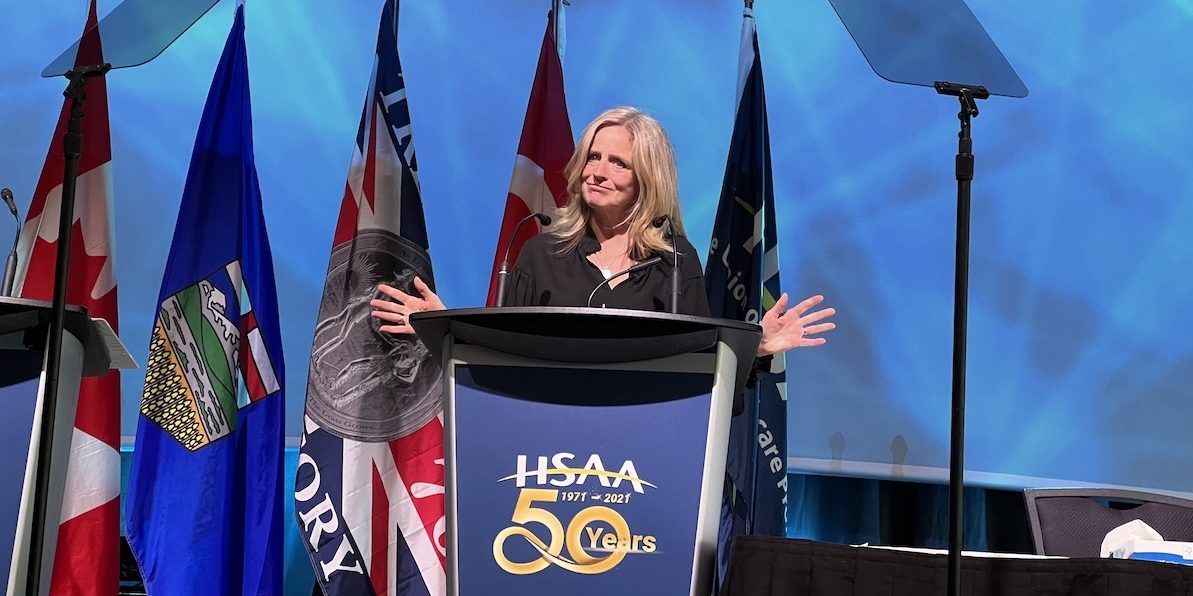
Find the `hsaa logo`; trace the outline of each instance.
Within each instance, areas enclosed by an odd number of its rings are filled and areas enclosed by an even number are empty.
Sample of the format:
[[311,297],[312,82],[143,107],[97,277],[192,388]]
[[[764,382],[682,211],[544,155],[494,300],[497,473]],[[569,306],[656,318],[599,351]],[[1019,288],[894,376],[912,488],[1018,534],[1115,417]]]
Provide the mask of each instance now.
[[573,465],[576,455],[562,451],[551,456],[537,456],[537,468],[528,469],[528,456],[523,454],[517,456],[516,473],[501,479],[499,481],[515,480],[517,488],[525,487],[529,479],[539,486],[547,484],[559,487],[584,485],[589,476],[595,477],[602,487],[615,489],[620,487],[622,483],[628,481],[636,493],[643,494],[645,486],[657,488],[654,484],[641,479],[632,460],[625,460],[615,472],[606,468],[599,454],[592,454],[582,466],[578,468]]

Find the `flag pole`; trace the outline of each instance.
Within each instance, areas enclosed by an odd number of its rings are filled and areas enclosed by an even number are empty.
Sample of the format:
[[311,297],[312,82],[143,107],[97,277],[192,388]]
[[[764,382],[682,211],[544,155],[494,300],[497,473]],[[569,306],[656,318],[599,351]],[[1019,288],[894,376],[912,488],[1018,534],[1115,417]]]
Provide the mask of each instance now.
[[562,6],[562,0],[552,0],[552,19],[553,29],[552,34],[555,40],[557,53],[559,49],[559,35],[560,31],[559,24],[559,17]]
[[[84,87],[90,78],[104,76],[112,67],[105,63],[100,65],[80,66],[66,73],[69,83],[63,94],[71,101],[71,111],[64,139],[64,176],[60,202],[56,262],[50,325],[45,352],[45,384],[42,399],[32,509],[32,525],[29,546],[29,563],[26,576],[26,589],[35,594],[40,594],[47,509],[55,420],[57,412],[70,253],[78,164],[83,145],[82,136],[83,105],[86,97]],[[51,523],[58,524],[57,513]]]
[[559,55],[561,60],[564,50],[564,43],[562,39],[562,29],[563,11],[565,6],[570,6],[570,0],[552,0],[553,30],[553,36],[555,41],[557,54]]

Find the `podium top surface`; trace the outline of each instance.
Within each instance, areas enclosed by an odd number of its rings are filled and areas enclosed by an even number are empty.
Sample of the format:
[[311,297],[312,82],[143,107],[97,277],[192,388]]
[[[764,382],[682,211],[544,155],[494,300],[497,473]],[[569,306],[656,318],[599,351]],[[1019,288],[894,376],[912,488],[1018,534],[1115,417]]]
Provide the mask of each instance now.
[[[52,303],[21,298],[0,297],[0,335],[6,334],[37,326],[41,320],[42,312],[47,318]],[[87,310],[80,306],[67,304],[66,309],[64,328],[80,338],[81,328],[91,325]]]
[[583,363],[611,363],[639,361],[713,349],[718,341],[726,343],[737,355],[744,374],[751,364],[761,337],[761,328],[755,324],[724,319],[624,309],[572,307],[502,307],[455,309],[411,314],[410,323],[428,349],[441,358],[444,340],[450,333],[457,342],[477,345],[506,353],[558,362]]
[[527,325],[533,325],[534,332],[559,333],[558,325],[563,324],[601,323],[592,328],[590,332],[620,335],[629,323],[648,323],[671,329],[721,328],[760,333],[761,327],[755,324],[726,319],[628,309],[578,307],[480,307],[429,311],[412,314],[411,323],[418,330],[420,322],[426,324],[432,321],[454,320],[499,327],[515,324],[531,333]]
[[[91,318],[84,307],[68,304],[65,309],[64,330],[80,341],[84,351],[83,376],[102,375],[112,368],[135,368],[135,363],[106,321]],[[52,305],[48,302],[18,298],[0,297],[0,336],[23,332],[49,330]]]

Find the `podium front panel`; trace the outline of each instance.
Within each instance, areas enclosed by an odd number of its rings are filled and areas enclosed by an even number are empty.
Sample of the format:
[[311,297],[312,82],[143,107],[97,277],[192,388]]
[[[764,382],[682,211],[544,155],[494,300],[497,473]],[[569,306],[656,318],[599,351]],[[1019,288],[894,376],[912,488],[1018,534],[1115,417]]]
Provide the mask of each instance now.
[[21,467],[22,474],[13,478],[9,490],[19,486],[20,492],[13,534],[3,533],[4,539],[12,539],[11,559],[8,570],[7,594],[49,596],[50,572],[42,573],[40,587],[26,586],[26,579],[33,522],[33,503],[39,440],[52,440],[54,456],[49,469],[41,560],[44,570],[52,569],[56,547],[64,493],[79,390],[84,362],[84,346],[68,329],[62,336],[62,358],[59,371],[60,384],[55,419],[52,423],[52,436],[43,438],[40,433],[45,376],[42,371],[44,353],[37,349],[19,358],[8,359],[0,365],[18,366],[17,375],[30,376],[37,374],[37,382],[20,382],[4,395],[5,399],[30,400],[10,406],[14,417],[7,421],[6,432],[23,434],[8,437],[8,442],[22,442],[22,446],[4,454],[10,467]]
[[4,409],[4,415],[0,420],[0,478],[7,479],[0,487],[0,561],[11,562],[17,534],[18,516],[23,495],[24,479],[41,379],[42,352],[38,350],[0,349],[0,402]]
[[717,388],[715,354],[689,354],[645,362],[608,366],[546,363],[507,356],[472,346],[457,346],[456,357],[448,362],[449,388],[446,397],[449,541],[449,594],[688,594],[704,589],[708,542],[714,543],[723,470],[724,444],[716,413],[727,408],[730,397]]

